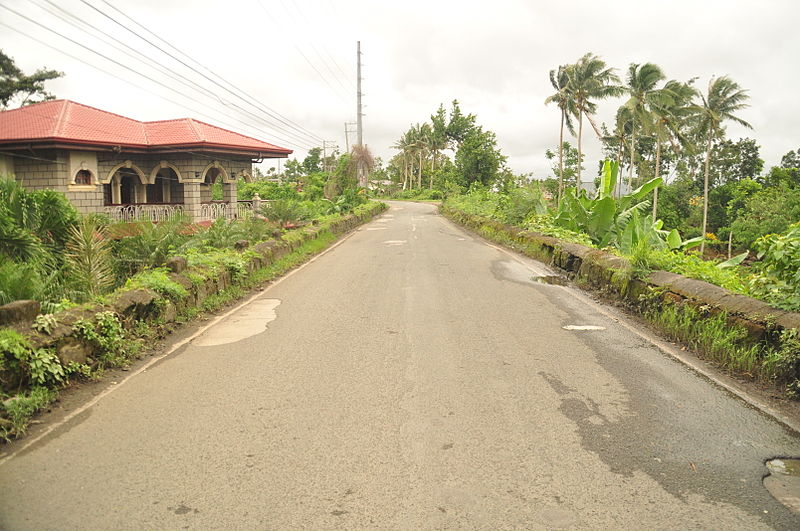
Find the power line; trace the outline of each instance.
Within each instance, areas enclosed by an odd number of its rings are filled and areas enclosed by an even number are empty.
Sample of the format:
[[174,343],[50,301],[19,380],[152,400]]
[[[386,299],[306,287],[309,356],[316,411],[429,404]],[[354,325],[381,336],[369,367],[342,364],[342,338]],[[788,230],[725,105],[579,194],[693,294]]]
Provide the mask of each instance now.
[[[171,87],[112,58],[107,56],[36,21],[27,16],[16,11],[0,3],[0,7],[5,9],[26,20],[78,46],[87,50],[120,67],[144,78],[201,106],[205,106],[206,104]],[[91,64],[54,46],[44,43],[47,46],[61,52],[70,57],[99,70],[113,77],[120,79],[140,88],[139,86]],[[306,149],[307,147],[280,137],[279,141]],[[43,42],[27,34],[19,31],[4,23],[3,25],[38,42]],[[197,112],[196,110],[159,95],[166,100],[179,105],[192,111]],[[313,146],[314,144],[308,143]]]
[[[160,73],[183,84],[192,90],[212,99],[218,101],[223,105],[228,106],[226,102],[215,93],[193,82],[184,76],[176,72],[172,72],[138,50],[128,45],[123,43],[124,46],[147,60],[147,63],[120,48],[113,43],[113,36],[91,24],[82,20],[78,17],[54,4],[51,0],[43,0],[53,6],[72,19],[111,39],[111,43],[105,42],[130,57],[149,67],[155,67]],[[317,142],[307,140],[294,132],[278,128],[298,141],[313,145]],[[240,108],[245,116],[273,128],[273,124]],[[70,23],[65,17],[46,8],[37,4],[38,7],[48,12],[63,21]],[[253,127],[260,128],[260,125],[253,125]],[[34,0],[29,0],[34,4]]]
[[[342,94],[314,64],[296,43],[292,43],[295,49],[312,69],[313,69],[322,80],[342,101],[346,101],[346,99]],[[259,5],[265,13],[266,13],[276,26],[279,26],[278,22],[262,3],[262,0],[257,0]],[[288,15],[289,14],[289,10],[281,0],[282,4]]]
[[[281,115],[278,112],[268,108],[262,104],[248,100],[227,87],[220,84],[198,70],[151,41],[140,35],[98,8],[94,6],[85,0],[80,1],[113,22],[147,43],[191,70],[254,108],[291,128],[297,129],[317,140],[321,140],[321,138]],[[228,85],[233,86],[223,78],[175,47],[170,44],[163,38],[156,36],[160,40],[168,45]],[[103,0],[105,4],[113,9],[138,26],[155,35],[142,25],[120,10],[105,0]],[[252,96],[248,96],[253,100]],[[243,93],[239,88],[238,90]]]
[[[59,48],[19,30],[1,21],[1,25],[19,34],[43,45],[105,74],[132,86],[161,98],[173,104],[188,110],[195,114],[225,126],[231,129],[237,129],[237,125],[232,125],[216,117],[211,116],[196,109],[188,106],[133,82],[127,79],[113,74],[104,69],[86,61]],[[279,138],[280,142],[303,149],[310,149],[313,145],[299,145],[294,142],[290,142]],[[83,125],[77,125],[80,127],[97,132],[112,134],[110,131]],[[251,127],[240,122],[248,129]],[[259,132],[255,134],[260,134],[263,132]]]
[[[346,93],[347,93],[348,89],[341,80],[338,74],[331,68],[329,63],[320,53],[314,43],[315,42],[309,40],[308,43],[328,70]],[[309,18],[295,0],[290,0],[295,9],[302,19],[307,19]],[[327,47],[322,46],[328,56],[330,57],[330,55],[327,51]],[[282,4],[283,0],[281,0]]]
[[[117,20],[113,17],[97,7],[84,0],[80,0],[81,2],[133,35],[145,42],[162,53],[170,57],[195,73],[239,99],[273,119],[278,121],[293,129],[297,129],[299,126],[290,124],[273,112],[268,111],[256,104],[252,103],[230,89],[220,84],[179,58],[170,53],[148,39],[142,36]],[[110,4],[107,4],[127,18],[141,27],[141,24],[136,23],[135,21]],[[287,134],[297,134],[288,132],[285,127],[272,125]],[[231,105],[244,112],[248,112],[232,102]],[[305,133],[311,135],[311,137],[316,139],[314,133]],[[165,42],[164,39],[160,39]]]

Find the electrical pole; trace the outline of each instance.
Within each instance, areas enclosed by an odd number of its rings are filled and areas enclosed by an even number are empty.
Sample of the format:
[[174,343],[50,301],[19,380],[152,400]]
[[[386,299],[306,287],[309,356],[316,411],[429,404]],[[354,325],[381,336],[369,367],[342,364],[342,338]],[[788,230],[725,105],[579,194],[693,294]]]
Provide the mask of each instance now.
[[363,117],[362,108],[362,97],[361,84],[362,80],[361,69],[361,50],[360,41],[357,41],[357,145],[363,146],[363,132],[362,115]]
[[345,122],[344,127],[346,147],[346,152],[348,153],[350,152],[349,143],[349,134],[357,132],[351,126],[356,126],[356,122]]
[[323,171],[328,172],[330,167],[328,163],[327,151],[330,147],[331,151],[332,149],[331,154],[333,154],[337,148],[337,145],[335,141],[329,141],[325,140],[322,145],[323,153],[323,157],[322,161],[323,165]]

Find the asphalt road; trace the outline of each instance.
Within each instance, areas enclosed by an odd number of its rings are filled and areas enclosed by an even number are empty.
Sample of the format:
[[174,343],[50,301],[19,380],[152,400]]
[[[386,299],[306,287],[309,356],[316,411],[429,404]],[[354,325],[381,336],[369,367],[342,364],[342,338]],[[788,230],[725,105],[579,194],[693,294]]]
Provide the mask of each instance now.
[[[800,453],[797,435],[664,354],[645,338],[571,288],[535,282],[532,277],[549,274],[543,266],[492,247],[447,222],[431,205],[395,203],[385,215],[360,229],[345,242],[276,285],[172,355],[129,380],[69,422],[0,465],[0,529],[325,529],[329,528],[594,529],[798,529],[800,521],[763,489],[764,459]],[[600,327],[594,330],[564,329],[571,325]]]

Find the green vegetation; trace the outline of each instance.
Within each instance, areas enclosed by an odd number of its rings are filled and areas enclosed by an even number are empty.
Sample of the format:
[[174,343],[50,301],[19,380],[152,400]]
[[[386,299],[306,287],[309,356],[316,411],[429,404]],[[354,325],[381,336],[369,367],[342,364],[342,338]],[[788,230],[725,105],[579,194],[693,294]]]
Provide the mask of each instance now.
[[33,74],[27,75],[17,66],[12,58],[0,50],[0,109],[5,109],[11,106],[11,102],[16,100],[18,106],[26,105],[54,99],[54,96],[44,89],[44,82],[63,76],[63,73],[54,70],[38,69]]

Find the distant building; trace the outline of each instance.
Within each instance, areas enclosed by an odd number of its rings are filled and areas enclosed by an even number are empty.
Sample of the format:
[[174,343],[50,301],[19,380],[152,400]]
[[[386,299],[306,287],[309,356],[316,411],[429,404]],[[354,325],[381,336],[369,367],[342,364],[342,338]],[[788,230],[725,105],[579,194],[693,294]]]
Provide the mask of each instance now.
[[[149,122],[142,122],[67,100],[56,100],[0,112],[0,174],[12,175],[27,189],[52,189],[63,192],[76,208],[83,213],[107,213],[112,219],[127,220],[143,218],[157,220],[181,210],[194,220],[213,219],[220,216],[235,217],[250,204],[237,204],[237,181],[251,181],[252,164],[268,158],[286,158],[293,151],[189,118]],[[211,185],[221,181],[224,201],[211,201]]]

